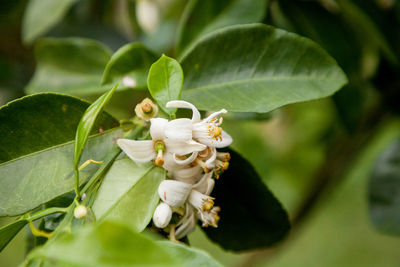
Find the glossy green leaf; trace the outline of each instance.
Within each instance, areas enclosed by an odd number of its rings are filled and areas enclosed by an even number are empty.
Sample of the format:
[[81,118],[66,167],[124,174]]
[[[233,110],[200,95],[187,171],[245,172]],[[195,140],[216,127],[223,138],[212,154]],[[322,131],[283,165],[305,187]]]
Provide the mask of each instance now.
[[96,200],[93,206],[93,210],[98,220],[105,220],[120,221],[128,225],[133,229],[138,232],[142,231],[148,224],[159,201],[159,197],[157,191],[159,185],[165,178],[165,170],[155,167],[152,163],[148,164],[137,164],[128,158],[124,158],[114,162],[114,163],[106,175],[99,190]]
[[[20,214],[30,210],[41,204],[73,189],[73,141],[80,118],[90,104],[72,97],[54,94],[39,94],[18,99],[0,108],[0,132],[3,137],[0,142],[0,172],[2,176],[0,180],[0,216],[11,216]],[[118,129],[90,139],[88,146],[84,153],[84,159],[92,158],[100,161],[105,157],[107,152],[115,146],[113,138],[120,137],[122,133]],[[92,135],[100,129],[106,130],[119,124],[116,120],[108,114],[103,112],[96,123]],[[83,181],[98,166],[88,166],[82,173]]]
[[59,0],[55,1],[51,0],[29,0],[27,5],[23,19],[22,36],[24,42],[29,43],[31,42],[39,36],[43,35],[45,33],[61,20],[70,8],[78,0]]
[[[74,140],[77,127],[83,114],[90,104],[77,98],[64,95],[44,93],[25,97],[15,100],[0,108],[0,134],[2,137],[0,140],[0,163],[6,162],[39,151]],[[92,134],[99,132],[99,129],[106,130],[115,127],[119,125],[118,121],[106,112],[102,112],[93,128]]]
[[158,241],[157,243],[162,246],[163,249],[166,250],[169,255],[178,260],[184,266],[208,267],[221,267],[223,266],[214,259],[207,253],[201,250],[189,247],[189,246],[177,243],[174,243],[170,241]]
[[369,194],[370,216],[374,225],[375,225],[377,229],[384,233],[400,236],[400,139],[394,142],[386,149],[383,152],[379,157],[372,172],[369,184]]
[[105,93],[100,97],[92,104],[88,108],[83,115],[78,125],[76,133],[74,151],[74,168],[77,169],[79,164],[84,147],[87,141],[88,137],[94,126],[97,119],[101,113],[104,107],[108,102],[110,100],[118,85],[115,86],[106,93]]
[[228,26],[238,24],[242,24],[260,22],[264,15],[267,9],[268,0],[221,0],[217,1],[211,0],[190,0],[187,5],[181,19],[178,32],[177,51],[181,52],[200,37],[215,30]]
[[[131,43],[122,47],[112,55],[111,59],[106,65],[102,80],[102,84],[113,84],[118,83],[120,88],[124,88],[143,89],[147,88],[147,79],[149,70],[152,64],[157,60],[157,56],[153,52],[149,50],[141,43]],[[128,81],[124,81],[123,78],[128,79]]]
[[231,158],[229,168],[216,182],[215,187],[212,194],[215,198],[215,205],[221,207],[220,220],[217,228],[202,228],[210,239],[228,250],[241,251],[271,246],[285,237],[289,230],[290,226],[287,213],[282,207],[280,203],[263,183],[261,179],[249,162],[234,151],[230,150]]
[[3,250],[12,239],[15,235],[17,235],[20,230],[28,223],[28,221],[24,219],[19,219],[7,225],[0,228],[0,252]]
[[140,234],[133,232],[129,227],[114,223],[106,222],[99,225],[93,225],[82,228],[71,234],[66,234],[54,239],[43,247],[35,250],[29,256],[30,259],[40,259],[51,262],[51,266],[83,266],[87,267],[94,266],[177,266],[178,261],[172,257],[159,245],[155,242]]
[[160,59],[153,64],[150,69],[148,78],[147,82],[148,84],[148,88],[153,98],[155,99],[162,110],[169,114],[174,114],[177,109],[165,108],[166,103],[172,100],[176,100],[180,99],[181,92],[183,80],[183,73],[182,69],[180,65],[176,60],[166,56],[162,55]]
[[346,76],[333,59],[321,48],[310,40],[291,33],[268,26],[259,24],[251,24],[228,27],[210,34],[200,40],[182,57],[181,64],[186,76],[184,82],[182,94],[183,99],[192,103],[202,110],[216,110],[224,108],[230,111],[247,112],[267,112],[287,104],[311,100],[330,96],[348,82]]
[[85,94],[102,93],[106,90],[101,85],[102,75],[105,67],[111,56],[110,50],[99,42],[93,40],[81,38],[43,38],[36,43],[35,50],[35,56],[37,64],[34,76],[25,89],[28,94],[43,92],[54,92],[80,94],[81,95]]

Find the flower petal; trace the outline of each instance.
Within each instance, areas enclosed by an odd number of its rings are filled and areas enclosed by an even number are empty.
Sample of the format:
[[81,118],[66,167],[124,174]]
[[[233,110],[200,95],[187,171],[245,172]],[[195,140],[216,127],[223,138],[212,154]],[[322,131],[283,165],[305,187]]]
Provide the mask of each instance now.
[[210,158],[205,161],[206,167],[209,169],[213,169],[215,166],[215,159],[216,161],[217,153],[216,148],[211,148],[211,153],[212,153],[210,157]]
[[194,151],[189,157],[183,160],[177,158],[175,153],[174,155],[173,153],[174,161],[177,163],[175,164],[182,165],[187,165],[191,163],[197,158],[198,152],[196,151]]
[[203,194],[208,195],[212,192],[213,188],[214,188],[215,182],[212,178],[212,172],[211,172],[204,174],[200,181],[195,184],[192,188],[198,191]]
[[167,108],[187,108],[192,109],[192,114],[193,112],[192,118],[192,122],[196,122],[200,121],[201,117],[200,118],[200,113],[196,107],[192,104],[188,102],[180,100],[175,100],[173,101],[169,101],[166,105]]
[[150,119],[151,124],[150,129],[150,134],[153,140],[163,140],[165,137],[165,128],[168,122],[168,120],[163,118],[154,118]]
[[164,202],[172,207],[178,207],[182,206],[185,202],[191,190],[191,185],[183,182],[172,180],[165,180],[160,183],[158,190],[158,193],[160,197]]
[[175,154],[169,153],[165,153],[164,156],[164,163],[163,168],[170,172],[184,168],[184,166],[180,165],[175,162]]
[[168,122],[166,126],[165,127],[165,135],[168,139],[173,140],[186,142],[192,139],[192,121],[189,119],[184,118],[180,119],[176,119]]
[[172,172],[172,177],[177,180],[180,181],[187,183],[192,184],[196,183],[202,176],[203,169],[198,165],[196,165],[193,167],[176,170]]
[[184,155],[189,154],[195,151],[201,151],[205,149],[207,147],[204,145],[199,143],[192,140],[187,142],[183,142],[167,139],[165,139],[164,142],[166,146],[166,151],[170,153],[174,153],[180,155]]
[[124,151],[126,155],[134,161],[139,162],[146,162],[151,160],[155,158],[156,154],[153,147],[153,141],[149,140],[138,141],[134,140],[126,139],[118,139],[117,142],[118,146]]
[[175,234],[176,239],[178,239],[178,240],[184,237],[194,231],[196,226],[196,222],[197,220],[193,212],[188,218],[188,219],[183,222],[176,231]]
[[224,114],[228,112],[226,111],[228,110],[222,109],[219,111],[215,112],[211,114],[206,118],[202,121],[207,122],[208,122],[214,118],[218,117],[220,114]]
[[169,223],[172,217],[172,212],[171,207],[167,204],[163,202],[161,202],[157,207],[154,212],[153,217],[153,222],[156,227],[161,228],[165,228]]
[[222,148],[231,145],[233,140],[231,136],[224,131],[223,130],[220,136],[221,137],[220,139],[216,139],[209,137],[205,137],[202,135],[196,135],[195,137],[198,141],[199,142],[207,146],[218,148]]

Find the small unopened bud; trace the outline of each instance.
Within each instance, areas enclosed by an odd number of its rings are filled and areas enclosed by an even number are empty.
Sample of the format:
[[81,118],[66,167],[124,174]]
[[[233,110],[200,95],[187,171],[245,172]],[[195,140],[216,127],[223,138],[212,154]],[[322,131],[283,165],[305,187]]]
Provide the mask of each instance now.
[[78,205],[74,210],[74,217],[78,219],[82,219],[83,218],[87,215],[88,211],[86,207],[82,205]]
[[156,227],[161,228],[165,228],[169,223],[172,217],[172,212],[171,207],[167,204],[163,202],[161,202],[157,207],[154,213],[153,218],[153,222]]
[[135,107],[135,112],[138,117],[146,121],[147,121],[156,116],[158,112],[158,108],[156,104],[155,104],[148,98],[145,99]]

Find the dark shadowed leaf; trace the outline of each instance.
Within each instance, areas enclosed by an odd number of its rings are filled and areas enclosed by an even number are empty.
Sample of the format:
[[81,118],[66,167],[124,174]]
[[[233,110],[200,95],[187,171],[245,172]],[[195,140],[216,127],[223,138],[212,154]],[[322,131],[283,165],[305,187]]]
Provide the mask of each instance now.
[[234,151],[229,150],[231,157],[229,169],[217,180],[212,194],[216,199],[215,205],[221,206],[220,220],[217,228],[202,228],[210,239],[218,244],[227,250],[240,251],[266,247],[270,246],[284,238],[290,228],[287,212],[283,209],[280,203],[273,195],[262,181],[259,176],[249,162]]
[[101,85],[102,75],[105,67],[111,56],[111,53],[109,49],[97,41],[83,38],[44,38],[37,42],[35,48],[35,56],[37,64],[34,76],[25,89],[28,94],[43,92],[73,93],[82,95],[85,94],[102,93],[108,89],[104,89]]
[[201,36],[223,27],[238,24],[242,24],[260,22],[264,15],[267,9],[268,0],[221,0],[217,1],[211,0],[190,0],[187,5],[181,19],[178,32],[177,51],[181,52]]
[[381,232],[394,235],[400,235],[400,138],[388,146],[379,157],[376,163],[371,176],[369,186],[369,195],[370,215],[373,223]]
[[246,112],[267,112],[287,104],[305,101],[329,96],[341,88],[347,81],[346,76],[333,59],[320,47],[310,40],[291,33],[268,26],[259,24],[251,24],[228,27],[212,33],[201,39],[189,50],[184,54],[181,61],[182,67],[186,76],[183,84],[182,98],[196,105],[200,110],[217,110],[223,108],[231,111]]

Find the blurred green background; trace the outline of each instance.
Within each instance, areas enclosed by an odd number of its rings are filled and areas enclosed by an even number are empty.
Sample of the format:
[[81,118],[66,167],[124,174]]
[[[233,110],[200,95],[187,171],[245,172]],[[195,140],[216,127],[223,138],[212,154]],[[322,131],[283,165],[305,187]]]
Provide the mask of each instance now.
[[[292,105],[277,110],[268,115],[251,115],[234,114],[226,118],[224,129],[236,138],[233,147],[251,162],[271,190],[287,209],[293,222],[293,227],[289,237],[272,249],[235,254],[223,250],[208,240],[199,228],[189,238],[191,245],[205,250],[226,266],[400,266],[400,239],[379,233],[370,222],[368,199],[368,185],[371,172],[379,153],[400,136],[400,121],[398,117],[400,93],[400,74],[397,61],[400,50],[400,7],[396,0],[342,1],[325,0],[317,1],[283,1],[265,1],[266,7],[261,19],[253,22],[261,22],[301,34],[316,41],[334,57],[349,77],[350,83],[332,98]],[[0,105],[25,94],[24,89],[34,73],[35,67],[34,49],[36,40],[42,36],[62,37],[77,36],[99,40],[114,51],[128,42],[141,41],[155,51],[174,56],[174,45],[180,20],[188,1],[178,0],[159,1],[91,0],[72,1],[55,22],[36,36],[22,39],[24,15],[28,5],[36,1],[16,0],[0,2]],[[110,112],[122,119],[133,115],[133,105],[147,93],[128,90],[117,94],[109,108]],[[19,234],[0,255],[0,266],[16,266],[22,262],[25,256],[25,241],[27,229]],[[213,4],[205,5],[199,16],[217,13],[240,2],[223,0],[215,12]],[[97,95],[76,95],[91,100],[95,99]],[[1,219],[2,225],[12,219]]]

